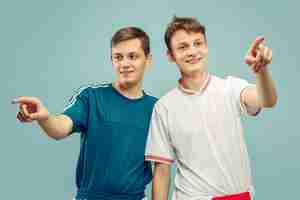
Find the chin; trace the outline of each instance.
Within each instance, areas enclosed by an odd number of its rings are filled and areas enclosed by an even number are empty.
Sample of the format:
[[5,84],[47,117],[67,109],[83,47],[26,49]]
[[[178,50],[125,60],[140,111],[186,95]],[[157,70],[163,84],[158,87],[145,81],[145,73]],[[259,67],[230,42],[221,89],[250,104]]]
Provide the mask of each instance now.
[[189,66],[188,71],[193,72],[203,72],[207,70],[207,64],[205,63],[206,64],[200,63],[198,64],[197,64]]
[[128,87],[132,86],[136,84],[136,81],[134,80],[128,79],[124,79],[119,81],[120,85],[122,85],[124,87]]
[[187,66],[183,68],[181,68],[181,71],[185,74],[192,74],[192,73],[204,71],[204,68],[203,67],[195,66]]

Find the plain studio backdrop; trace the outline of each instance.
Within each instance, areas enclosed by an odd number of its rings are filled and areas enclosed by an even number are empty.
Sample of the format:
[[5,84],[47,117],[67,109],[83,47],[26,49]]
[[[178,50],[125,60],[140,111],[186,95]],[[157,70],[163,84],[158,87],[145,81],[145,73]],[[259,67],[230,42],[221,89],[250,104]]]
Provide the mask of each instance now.
[[265,35],[267,45],[273,49],[273,62],[269,67],[277,86],[279,98],[277,106],[273,109],[266,109],[256,118],[243,118],[246,139],[250,156],[256,196],[257,200],[270,199],[275,200],[294,199],[299,187],[300,171],[300,163],[298,155],[300,138],[298,129],[299,95],[298,83],[299,71],[299,39],[300,31],[297,20],[300,16],[298,10],[300,3],[294,0],[278,1],[263,1],[259,0],[245,1],[219,1],[215,0],[205,1],[177,1],[173,0],[139,1],[92,1],[63,0],[42,1],[34,0],[20,1],[1,1],[0,11],[1,33],[0,41],[1,65],[0,82],[1,91],[0,106],[1,113],[0,166],[0,199],[26,199],[61,200],[72,199],[75,193],[75,171],[79,149],[79,133],[64,140],[56,141],[48,138],[36,124],[20,124],[16,119],[17,106],[10,103],[13,98],[23,95],[37,96],[42,99],[52,113],[60,113],[76,89],[85,84],[99,82],[110,82],[115,77],[110,60],[110,38],[115,31],[122,27],[135,25],[143,28],[151,36],[151,48],[154,60],[145,77],[144,86],[146,92],[159,97],[175,86],[178,76],[177,67],[167,61],[163,36],[167,24],[174,14],[181,16],[195,16],[206,26],[209,49],[209,72],[222,77],[229,75],[241,77],[253,83],[254,77],[243,60],[245,54],[251,42],[259,35]]

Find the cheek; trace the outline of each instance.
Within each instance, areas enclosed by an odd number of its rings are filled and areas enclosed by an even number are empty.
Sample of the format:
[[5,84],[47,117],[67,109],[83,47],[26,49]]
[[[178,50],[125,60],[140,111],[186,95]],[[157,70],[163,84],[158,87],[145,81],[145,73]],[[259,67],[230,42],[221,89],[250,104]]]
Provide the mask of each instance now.
[[177,54],[175,58],[175,61],[180,63],[185,62],[185,54],[183,53],[179,54]]
[[139,73],[140,72],[144,71],[146,64],[146,62],[144,61],[138,61],[135,63],[136,69]]
[[177,63],[181,61],[184,57],[184,54],[183,53],[173,52],[172,59],[173,61]]
[[208,50],[209,49],[205,48],[201,50],[202,54],[204,55],[208,55]]
[[120,65],[116,64],[117,63],[112,63],[113,68],[117,73],[120,69]]

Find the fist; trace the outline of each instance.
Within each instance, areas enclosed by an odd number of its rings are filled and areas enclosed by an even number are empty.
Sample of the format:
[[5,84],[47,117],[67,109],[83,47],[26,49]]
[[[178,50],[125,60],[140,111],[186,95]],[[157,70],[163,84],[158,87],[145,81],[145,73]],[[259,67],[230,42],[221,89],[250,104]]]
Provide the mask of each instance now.
[[245,62],[249,65],[251,69],[254,73],[258,73],[270,63],[271,63],[272,59],[272,50],[268,47],[263,44],[264,38],[265,37],[259,36],[253,41],[245,57]]
[[35,120],[44,120],[48,118],[49,117],[49,113],[47,109],[38,98],[34,97],[20,97],[12,101],[13,104],[19,104],[19,110],[17,114],[17,119],[21,122],[31,122]]

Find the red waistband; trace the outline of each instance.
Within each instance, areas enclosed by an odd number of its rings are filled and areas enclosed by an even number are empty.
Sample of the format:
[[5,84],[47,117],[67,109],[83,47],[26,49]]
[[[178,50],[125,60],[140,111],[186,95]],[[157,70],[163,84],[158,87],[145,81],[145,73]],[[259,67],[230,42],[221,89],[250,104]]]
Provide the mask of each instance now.
[[229,195],[216,197],[213,197],[212,200],[251,200],[250,193],[248,192],[244,192],[242,193]]

